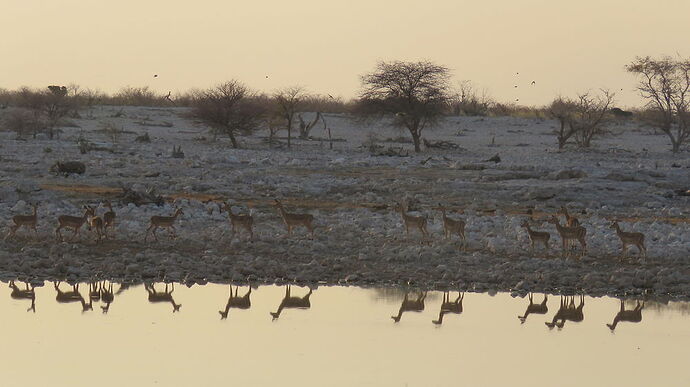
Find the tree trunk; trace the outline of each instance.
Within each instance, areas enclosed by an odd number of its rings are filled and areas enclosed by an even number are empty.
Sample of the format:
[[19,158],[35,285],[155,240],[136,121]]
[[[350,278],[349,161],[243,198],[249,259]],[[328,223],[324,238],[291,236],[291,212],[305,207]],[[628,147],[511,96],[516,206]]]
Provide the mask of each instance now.
[[237,149],[238,148],[238,144],[234,135],[233,131],[228,131],[228,134],[232,144],[233,148]]
[[410,132],[412,136],[413,141],[416,154],[421,152],[420,141],[420,134],[416,131],[410,130]]
[[672,151],[673,153],[677,153],[680,151],[681,141],[677,141],[672,138]]

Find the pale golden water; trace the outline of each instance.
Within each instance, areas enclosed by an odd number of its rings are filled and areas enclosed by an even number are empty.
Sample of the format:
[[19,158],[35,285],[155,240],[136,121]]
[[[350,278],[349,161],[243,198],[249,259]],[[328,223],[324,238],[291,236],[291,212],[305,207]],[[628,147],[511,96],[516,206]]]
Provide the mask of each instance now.
[[[558,296],[548,297],[548,313],[529,315],[524,325],[516,318],[526,310],[527,298],[513,298],[508,294],[494,295],[465,293],[462,314],[446,314],[442,326],[431,323],[438,317],[442,293],[428,292],[424,312],[406,312],[397,324],[390,317],[397,314],[404,295],[401,291],[321,286],[312,291],[309,309],[284,309],[277,320],[269,314],[276,311],[285,293],[285,287],[263,286],[252,290],[250,309],[230,308],[227,319],[221,320],[219,311],[225,308],[230,288],[224,285],[176,286],[172,295],[175,303],[183,305],[174,314],[171,302],[150,303],[144,286],[134,286],[116,295],[106,315],[102,311],[103,302],[93,302],[93,310],[83,312],[81,302],[57,304],[53,283],[35,290],[35,312],[27,311],[32,302],[27,299],[11,299],[9,286],[3,282],[0,300],[2,349],[0,363],[0,386],[262,386],[267,385],[290,386],[585,386],[690,386],[690,374],[687,369],[690,352],[690,306],[686,303],[657,304],[647,301],[640,323],[621,322],[613,334],[605,324],[611,322],[621,306],[617,299],[585,297],[582,323],[566,322],[562,329],[549,329],[543,322],[550,321],[560,305]],[[309,289],[292,286],[292,296],[303,297]],[[88,298],[88,285],[82,284],[78,290]],[[247,286],[239,288],[239,297],[246,293]],[[543,295],[534,295],[535,303],[541,302]],[[157,284],[156,289],[162,292],[165,286]],[[63,282],[62,292],[71,288]],[[626,309],[636,305],[629,300]]]

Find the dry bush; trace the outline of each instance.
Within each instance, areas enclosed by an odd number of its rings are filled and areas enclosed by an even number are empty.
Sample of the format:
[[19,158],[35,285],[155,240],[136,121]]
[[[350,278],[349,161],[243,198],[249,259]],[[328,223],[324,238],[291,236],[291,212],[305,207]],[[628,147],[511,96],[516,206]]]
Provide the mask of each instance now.
[[3,129],[15,132],[19,138],[30,135],[35,138],[37,134],[43,132],[46,127],[46,123],[37,112],[28,109],[20,108],[10,108],[4,115],[1,123]]
[[460,82],[457,91],[452,95],[449,103],[451,114],[458,116],[462,115],[467,116],[485,116],[489,114],[489,111],[494,102],[486,90],[477,91],[471,82],[472,81],[465,80]]
[[164,95],[156,93],[147,86],[139,87],[134,87],[128,86],[119,90],[116,94],[104,101],[105,103],[113,105],[132,106],[168,106],[169,104]]

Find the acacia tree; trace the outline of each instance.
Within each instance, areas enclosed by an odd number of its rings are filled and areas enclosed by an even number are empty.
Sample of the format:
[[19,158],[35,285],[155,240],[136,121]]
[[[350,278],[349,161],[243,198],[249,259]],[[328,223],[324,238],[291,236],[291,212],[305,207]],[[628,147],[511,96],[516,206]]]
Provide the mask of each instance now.
[[230,138],[233,148],[238,148],[237,135],[242,132],[251,132],[259,125],[263,112],[262,105],[254,101],[253,94],[247,87],[238,81],[232,80],[208,89],[197,92],[194,97],[193,102],[192,116],[200,120],[211,127],[215,134],[221,133],[226,135]]
[[373,72],[361,76],[362,90],[360,98],[366,112],[393,116],[393,126],[407,129],[410,133],[414,142],[415,152],[421,152],[420,143],[422,131],[436,123],[443,114],[450,100],[449,91],[449,69],[428,61],[412,62],[392,61],[394,62],[379,62]]
[[280,89],[274,93],[274,98],[278,106],[279,113],[285,121],[287,131],[288,131],[287,145],[289,149],[291,145],[291,137],[293,122],[295,115],[301,107],[302,102],[305,97],[305,93],[303,88],[299,86],[293,86],[288,88]]
[[626,71],[639,75],[641,79],[638,88],[643,98],[647,100],[647,105],[652,111],[650,119],[651,124],[658,128],[670,138],[673,152],[678,153],[682,144],[690,139],[690,114],[688,110],[690,103],[690,59],[680,59],[676,60],[670,57],[666,57],[659,59],[648,57],[638,57],[630,64],[626,66]]

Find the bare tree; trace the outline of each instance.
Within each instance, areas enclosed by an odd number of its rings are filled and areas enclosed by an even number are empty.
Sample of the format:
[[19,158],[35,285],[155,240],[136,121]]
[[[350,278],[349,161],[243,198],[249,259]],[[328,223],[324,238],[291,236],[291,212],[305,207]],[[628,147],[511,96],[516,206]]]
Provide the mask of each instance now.
[[274,98],[278,106],[281,115],[284,119],[286,124],[286,128],[288,132],[287,143],[289,149],[291,145],[291,133],[295,114],[299,111],[302,102],[305,97],[305,93],[303,88],[298,86],[293,86],[288,88],[280,89],[274,93]]
[[406,128],[411,134],[416,152],[420,152],[421,134],[424,129],[435,124],[442,115],[447,107],[450,99],[448,82],[450,69],[427,61],[413,62],[392,61],[394,62],[379,62],[374,71],[361,77],[363,90],[360,96],[364,108],[367,112],[393,116],[393,125],[400,128]]
[[580,94],[575,100],[559,97],[554,100],[547,108],[549,115],[559,121],[560,127],[556,132],[559,149],[563,149],[570,138],[574,138],[579,146],[585,148],[590,147],[593,139],[597,136],[602,134],[605,128],[609,114],[609,108],[612,104],[614,100],[614,94],[606,90],[602,90],[602,96],[593,96],[589,93]]
[[236,137],[239,133],[251,132],[258,126],[264,113],[263,106],[252,100],[253,93],[244,85],[238,81],[232,80],[219,85],[196,93],[193,103],[192,115],[211,127],[215,134],[221,133],[228,135],[232,143],[233,148],[238,148],[238,143]]
[[651,124],[663,131],[671,140],[673,153],[678,153],[682,144],[690,139],[690,114],[688,110],[690,102],[690,59],[680,59],[676,60],[670,57],[666,57],[659,59],[648,57],[638,57],[630,64],[626,66],[627,71],[639,75],[641,79],[638,88],[643,98],[647,100],[648,106],[652,111],[650,119]]
[[570,125],[575,133],[575,137],[577,142],[580,147],[586,148],[590,147],[593,139],[603,133],[609,114],[609,109],[614,101],[614,94],[606,90],[602,90],[602,96],[593,96],[588,93],[578,95],[578,99],[575,106],[575,113],[571,118]]

